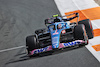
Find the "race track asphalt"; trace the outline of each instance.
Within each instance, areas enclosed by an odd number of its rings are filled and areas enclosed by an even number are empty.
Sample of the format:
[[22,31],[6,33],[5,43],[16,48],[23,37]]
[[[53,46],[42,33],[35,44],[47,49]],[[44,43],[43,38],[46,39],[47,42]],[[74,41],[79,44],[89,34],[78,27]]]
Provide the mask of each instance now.
[[[44,22],[45,19],[50,17],[54,14],[59,14],[59,12],[54,2],[54,0],[0,0],[0,50],[8,49],[10,48],[22,46],[25,46],[25,40],[26,36],[34,34],[34,32],[36,29],[40,29],[45,27]],[[0,67],[100,67],[100,64],[88,50],[84,47],[79,48],[75,49],[71,49],[69,48],[65,50],[61,51],[62,50],[54,52],[53,55],[51,55],[40,57],[36,57],[30,58],[26,56],[25,51],[25,47],[22,47],[24,48],[9,51],[1,52],[0,53]]]

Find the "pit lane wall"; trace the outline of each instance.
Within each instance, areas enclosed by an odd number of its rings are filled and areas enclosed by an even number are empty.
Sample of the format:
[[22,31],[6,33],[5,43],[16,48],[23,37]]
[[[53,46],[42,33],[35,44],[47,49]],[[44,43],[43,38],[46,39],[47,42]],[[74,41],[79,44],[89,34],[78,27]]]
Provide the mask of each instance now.
[[80,17],[79,20],[90,19],[92,23],[94,34],[94,38],[89,40],[89,45],[86,46],[87,49],[96,57],[99,62],[100,62],[100,8],[98,4],[94,2],[96,1],[93,0],[55,0],[55,2],[62,16],[63,15],[70,14],[71,13],[78,12]]

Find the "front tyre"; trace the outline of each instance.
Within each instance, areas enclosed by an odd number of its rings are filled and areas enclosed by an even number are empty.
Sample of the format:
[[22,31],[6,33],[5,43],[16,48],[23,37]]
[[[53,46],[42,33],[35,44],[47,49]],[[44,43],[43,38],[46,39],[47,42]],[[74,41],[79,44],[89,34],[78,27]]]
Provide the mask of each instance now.
[[30,51],[31,51],[37,48],[37,40],[35,35],[31,35],[31,36],[26,37],[26,47],[29,55]]

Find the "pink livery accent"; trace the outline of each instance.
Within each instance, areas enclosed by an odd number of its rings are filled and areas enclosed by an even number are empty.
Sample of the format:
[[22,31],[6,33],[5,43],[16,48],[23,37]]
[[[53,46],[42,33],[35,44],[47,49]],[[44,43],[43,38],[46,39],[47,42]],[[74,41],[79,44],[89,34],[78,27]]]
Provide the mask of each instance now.
[[31,55],[43,52],[52,50],[52,46],[51,45],[44,48],[36,49],[35,49],[31,51],[30,55]]
[[52,34],[54,35],[59,34],[57,31],[57,30]]
[[63,43],[60,43],[59,46],[59,48],[63,48],[64,47]]
[[[58,49],[66,47],[72,46],[84,43],[86,42],[82,40],[77,40],[75,41],[74,41],[66,43],[61,43],[59,44],[59,48]],[[52,45],[48,46],[43,48],[37,49],[32,50],[30,54],[31,55],[36,54],[47,51],[51,51],[52,49]]]

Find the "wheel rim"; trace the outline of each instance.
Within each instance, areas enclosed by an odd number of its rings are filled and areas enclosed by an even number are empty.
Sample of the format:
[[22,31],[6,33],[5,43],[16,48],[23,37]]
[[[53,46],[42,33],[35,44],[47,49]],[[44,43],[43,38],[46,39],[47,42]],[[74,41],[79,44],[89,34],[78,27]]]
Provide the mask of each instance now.
[[84,38],[85,44],[88,44],[88,38],[85,28],[85,26],[83,26],[84,34]]

